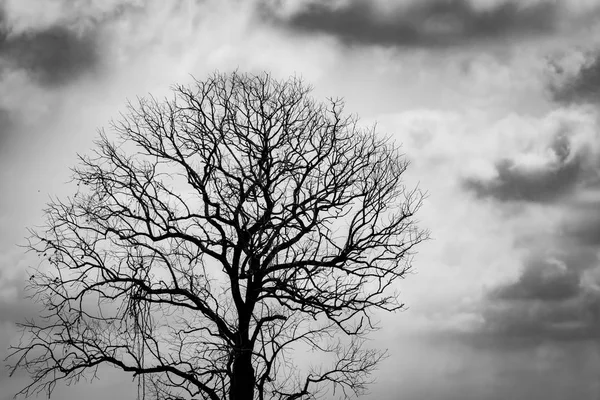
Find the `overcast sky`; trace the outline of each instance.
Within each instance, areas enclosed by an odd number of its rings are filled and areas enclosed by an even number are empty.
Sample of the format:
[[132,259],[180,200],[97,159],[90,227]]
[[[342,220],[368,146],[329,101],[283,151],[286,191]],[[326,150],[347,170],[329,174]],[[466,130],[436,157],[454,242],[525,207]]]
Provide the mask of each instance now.
[[[411,163],[406,179],[430,193],[419,218],[434,239],[422,245],[414,261],[415,272],[400,283],[401,299],[409,309],[384,317],[375,344],[389,349],[390,358],[382,363],[367,399],[393,400],[600,399],[600,72],[600,0],[271,0],[174,0],[0,0],[0,358],[17,335],[14,322],[34,312],[22,294],[26,267],[35,261],[20,248],[29,227],[40,224],[43,206],[51,196],[65,197],[72,189],[67,183],[77,154],[91,150],[97,131],[124,110],[126,101],[150,93],[158,97],[168,94],[170,84],[190,82],[190,73],[200,79],[213,71],[270,72],[279,79],[298,74],[314,87],[315,98],[344,97],[347,111],[358,114],[366,125],[377,121],[378,131],[400,141]],[[129,378],[107,369],[97,383],[57,388],[55,399],[121,399],[136,392]],[[10,379],[0,371],[0,400],[8,400],[28,379],[23,374]]]

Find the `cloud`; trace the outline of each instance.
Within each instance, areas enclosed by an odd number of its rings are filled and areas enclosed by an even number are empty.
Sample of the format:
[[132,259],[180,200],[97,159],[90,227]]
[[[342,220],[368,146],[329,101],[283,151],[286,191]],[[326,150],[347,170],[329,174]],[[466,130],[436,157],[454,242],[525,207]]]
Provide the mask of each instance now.
[[[537,346],[546,342],[583,341],[600,341],[600,254],[597,249],[600,239],[597,212],[600,207],[600,193],[597,179],[600,169],[596,161],[598,150],[573,149],[572,138],[557,135],[548,146],[551,161],[534,168],[507,161],[499,164],[496,178],[485,181],[468,181],[465,186],[482,197],[491,198],[500,206],[507,202],[526,201],[530,207],[513,216],[531,226],[530,232],[518,231],[515,236],[515,245],[523,251],[521,270],[517,278],[493,285],[487,292],[481,310],[482,322],[469,338],[475,343],[488,345]],[[538,218],[550,220],[545,227]]]
[[[478,287],[471,286],[452,302],[456,308],[442,313],[439,309],[430,311],[432,326],[428,332],[438,330],[445,338],[458,338],[463,345],[496,353],[508,350],[524,349],[528,351],[547,345],[551,348],[580,343],[599,345],[600,317],[600,227],[600,173],[597,113],[589,111],[588,107],[568,107],[546,113],[538,117],[519,115],[478,126],[473,135],[455,133],[451,142],[445,143],[434,136],[422,147],[428,152],[440,145],[445,157],[437,177],[455,177],[458,190],[470,211],[447,232],[439,232],[444,220],[439,218],[434,234],[459,256],[460,265],[450,257],[438,257],[456,274],[456,267],[471,281],[477,279]],[[465,230],[474,231],[472,240],[464,244],[459,241]],[[460,198],[458,194],[438,196],[440,202]],[[457,215],[462,206],[453,204],[451,215]],[[499,233],[510,230],[510,243]],[[464,167],[452,171],[452,160]],[[479,254],[478,260],[470,260],[467,255]],[[459,323],[452,325],[447,322],[455,318]],[[478,264],[479,273],[470,266]],[[438,205],[439,210],[451,208]],[[424,164],[432,164],[427,157]]]
[[516,282],[501,286],[492,291],[492,297],[497,300],[516,301],[540,300],[541,301],[558,301],[567,300],[575,296],[579,293],[580,276],[575,271],[568,269],[558,261],[548,260],[536,257],[529,261],[523,273]]
[[263,12],[271,21],[290,30],[300,32],[326,34],[337,38],[349,45],[373,45],[407,47],[437,47],[463,45],[492,40],[502,40],[513,37],[528,37],[554,33],[560,29],[561,9],[558,2],[539,2],[523,5],[522,2],[508,1],[500,2],[484,8],[466,0],[454,0],[416,1],[403,6],[384,6],[379,2],[363,0],[352,0],[341,3],[311,2],[293,11],[286,16],[267,6],[263,6]]
[[76,2],[61,0],[46,2],[27,0],[6,0],[0,4],[0,68],[4,70],[14,70],[26,72],[38,85],[50,88],[64,85],[97,70],[104,60],[103,46],[107,38],[104,31],[105,27],[141,7],[136,0],[113,0],[102,2],[92,0],[84,2]]
[[107,22],[115,21],[122,17],[126,17],[138,10],[143,10],[146,5],[154,1],[138,0],[54,0],[50,1],[30,0],[2,0],[0,6],[5,17],[5,21],[10,28],[10,32],[20,35],[26,32],[38,31],[57,26],[67,26],[79,29],[88,28]]
[[484,322],[479,333],[481,339],[503,344],[538,344],[548,341],[599,341],[598,332],[600,328],[600,281],[598,274],[600,270],[600,261],[595,247],[587,246],[571,238],[557,235],[549,247],[555,249],[555,254],[549,254],[541,248],[535,249],[525,262],[520,276],[514,281],[501,284],[489,291],[487,301],[483,312]]
[[589,103],[596,104],[600,103],[600,50],[595,51],[584,55],[584,59],[581,63],[576,71],[570,71],[561,65],[559,61],[553,60],[550,61],[550,68],[557,82],[551,82],[549,86],[552,99],[557,102],[565,104],[576,104]]
[[9,111],[4,108],[0,107],[0,153],[2,153],[3,145],[6,140],[10,134],[12,127],[14,123],[13,119]]
[[491,290],[480,311],[482,319],[480,325],[472,329],[454,333],[455,337],[459,337],[463,342],[476,347],[491,348],[533,348],[546,344],[557,344],[569,342],[595,342],[600,344],[598,333],[600,326],[600,290],[596,284],[591,286],[582,283],[581,275],[568,268],[565,272],[549,278],[548,275],[556,272],[552,271],[553,267],[546,267],[544,272],[536,276],[526,266],[521,276],[514,282],[501,285]]
[[569,217],[563,222],[562,231],[563,235],[572,238],[578,242],[592,247],[600,245],[600,202],[596,201],[590,202],[582,202],[574,205],[575,209]]
[[52,87],[66,84],[94,70],[100,64],[100,55],[98,39],[95,32],[88,31],[80,33],[62,26],[54,26],[43,30],[15,35],[4,33],[0,38],[0,51],[3,60],[9,67],[25,71],[36,81],[43,86]]
[[495,166],[495,176],[489,179],[473,178],[467,178],[463,181],[465,188],[473,192],[480,198],[492,198],[503,202],[512,201],[547,203],[554,202],[572,194],[586,179],[592,179],[586,176],[588,164],[588,160],[584,150],[574,151],[571,147],[568,137],[558,133],[547,148],[548,157],[543,161],[530,166],[526,163],[519,163],[513,159],[505,158],[498,161]]
[[600,327],[600,292],[595,290],[587,290],[568,300],[553,303],[546,301],[528,301],[496,303],[492,303],[484,313],[485,319],[485,324],[482,331],[477,336],[475,342],[499,345],[538,345],[550,341],[556,342],[571,341],[598,341],[598,331]]
[[560,198],[567,194],[571,193],[577,183],[577,179],[582,170],[579,162],[573,162],[554,165],[550,165],[545,169],[529,170],[519,166],[509,160],[503,160],[496,165],[497,177],[488,181],[468,179],[465,184],[467,188],[473,191],[480,197],[491,197],[503,201],[520,201],[549,202]]

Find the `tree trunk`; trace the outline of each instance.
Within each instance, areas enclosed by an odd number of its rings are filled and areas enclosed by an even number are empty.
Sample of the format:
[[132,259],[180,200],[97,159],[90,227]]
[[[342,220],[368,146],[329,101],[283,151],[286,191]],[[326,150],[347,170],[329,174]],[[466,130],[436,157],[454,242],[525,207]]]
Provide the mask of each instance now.
[[[249,338],[249,329],[255,298],[251,295],[253,291],[252,286],[252,280],[248,279],[245,303],[236,304],[239,317],[236,348],[234,348],[234,354],[229,400],[253,400],[254,396],[255,378],[252,363],[252,355],[253,347]],[[236,286],[235,290],[240,298],[239,286]],[[258,267],[255,260],[253,266]]]
[[253,400],[254,388],[254,371],[252,365],[252,351],[248,348],[244,348],[240,350],[236,350],[236,354],[233,362],[232,375],[229,400]]

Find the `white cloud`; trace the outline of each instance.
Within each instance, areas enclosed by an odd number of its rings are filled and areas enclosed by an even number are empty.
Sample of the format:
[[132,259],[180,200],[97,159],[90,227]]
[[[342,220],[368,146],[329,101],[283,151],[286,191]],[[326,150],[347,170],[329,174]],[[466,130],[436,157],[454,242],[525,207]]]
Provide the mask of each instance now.
[[74,25],[83,30],[90,25],[108,18],[114,18],[126,9],[140,7],[145,3],[141,0],[14,0],[3,0],[0,4],[5,13],[6,22],[10,29],[10,34],[19,34],[46,29],[54,25]]

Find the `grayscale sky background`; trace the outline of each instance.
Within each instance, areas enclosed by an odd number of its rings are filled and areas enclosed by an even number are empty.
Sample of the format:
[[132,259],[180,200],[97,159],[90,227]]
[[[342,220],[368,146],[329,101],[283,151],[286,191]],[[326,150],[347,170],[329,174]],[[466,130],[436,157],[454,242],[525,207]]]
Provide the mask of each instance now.
[[[6,347],[18,337],[14,322],[33,313],[36,308],[22,299],[27,266],[37,261],[17,247],[26,235],[26,228],[41,224],[42,208],[51,196],[65,197],[72,189],[67,182],[77,154],[91,149],[98,130],[123,111],[126,101],[151,93],[157,97],[168,95],[170,84],[190,82],[190,73],[200,79],[214,71],[271,72],[277,78],[299,75],[315,87],[314,97],[345,97],[348,112],[357,113],[365,124],[378,123],[378,130],[400,141],[412,163],[406,178],[430,193],[420,216],[422,225],[431,230],[433,239],[420,247],[413,273],[399,284],[407,311],[383,317],[373,344],[389,348],[390,356],[380,367],[368,399],[393,400],[600,399],[600,49],[600,0],[204,0],[0,0],[0,358],[6,356]],[[133,399],[136,385],[114,370],[103,370],[98,382],[58,388],[54,397],[60,400]],[[22,373],[11,379],[0,369],[0,400],[7,400],[28,380]]]

